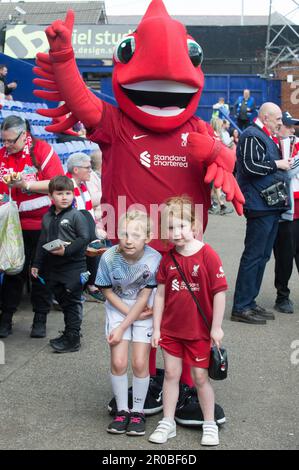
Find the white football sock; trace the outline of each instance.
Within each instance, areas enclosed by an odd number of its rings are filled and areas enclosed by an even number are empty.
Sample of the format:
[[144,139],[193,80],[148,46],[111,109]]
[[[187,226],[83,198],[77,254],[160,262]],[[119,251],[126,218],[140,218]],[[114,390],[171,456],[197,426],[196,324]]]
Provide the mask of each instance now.
[[130,411],[137,412],[143,412],[144,403],[145,401],[149,385],[150,377],[150,376],[143,378],[135,377],[133,374],[133,379],[132,383],[133,387],[133,399],[132,410]]
[[123,411],[121,410],[127,411],[129,410],[128,405],[128,380],[127,373],[121,376],[117,376],[110,373],[112,388],[113,393],[115,397],[118,411]]

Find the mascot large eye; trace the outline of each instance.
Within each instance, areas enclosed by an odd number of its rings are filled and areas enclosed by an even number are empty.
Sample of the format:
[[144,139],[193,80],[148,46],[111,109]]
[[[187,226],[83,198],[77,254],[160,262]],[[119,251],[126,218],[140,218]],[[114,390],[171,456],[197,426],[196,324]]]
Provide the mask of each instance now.
[[114,55],[114,59],[118,62],[124,63],[125,64],[129,62],[133,55],[135,50],[135,39],[133,36],[130,36],[126,37],[122,40],[115,46]]
[[187,40],[188,50],[189,56],[191,61],[195,67],[200,66],[203,60],[203,52],[201,47],[198,43],[191,39],[189,39]]

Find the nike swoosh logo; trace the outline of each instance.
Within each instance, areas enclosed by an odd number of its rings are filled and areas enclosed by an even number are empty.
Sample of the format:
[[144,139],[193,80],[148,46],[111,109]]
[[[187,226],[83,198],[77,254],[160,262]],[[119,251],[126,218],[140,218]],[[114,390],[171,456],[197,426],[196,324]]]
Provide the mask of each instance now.
[[172,267],[171,265],[170,270],[176,270],[177,268],[176,267]]
[[147,137],[149,135],[138,135],[140,136],[133,135],[133,140],[137,140],[143,138],[143,137]]
[[195,359],[196,362],[201,362],[205,360],[207,358],[203,358],[201,359],[197,357]]

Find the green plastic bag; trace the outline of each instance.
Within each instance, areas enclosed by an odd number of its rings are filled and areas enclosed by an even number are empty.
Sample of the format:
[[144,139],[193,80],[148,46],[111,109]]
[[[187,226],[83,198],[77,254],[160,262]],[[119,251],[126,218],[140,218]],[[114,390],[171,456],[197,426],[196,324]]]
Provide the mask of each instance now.
[[0,272],[4,272],[9,275],[14,275],[20,273],[24,266],[25,259],[23,238],[17,205],[10,197],[7,203],[0,205]]

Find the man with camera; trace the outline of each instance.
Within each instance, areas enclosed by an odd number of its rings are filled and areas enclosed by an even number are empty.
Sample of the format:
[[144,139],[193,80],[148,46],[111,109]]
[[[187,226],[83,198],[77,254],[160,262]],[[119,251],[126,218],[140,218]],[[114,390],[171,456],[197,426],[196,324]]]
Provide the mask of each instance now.
[[277,134],[282,126],[282,111],[276,104],[270,102],[262,104],[258,115],[253,124],[244,131],[240,137],[237,149],[237,174],[238,182],[245,198],[244,214],[247,220],[245,246],[241,259],[236,283],[231,320],[252,324],[266,324],[266,320],[274,320],[274,314],[257,305],[255,300],[259,293],[266,264],[270,258],[274,242],[277,234],[280,215],[289,208],[288,195],[288,182],[287,171],[290,167],[289,161],[282,158]]

